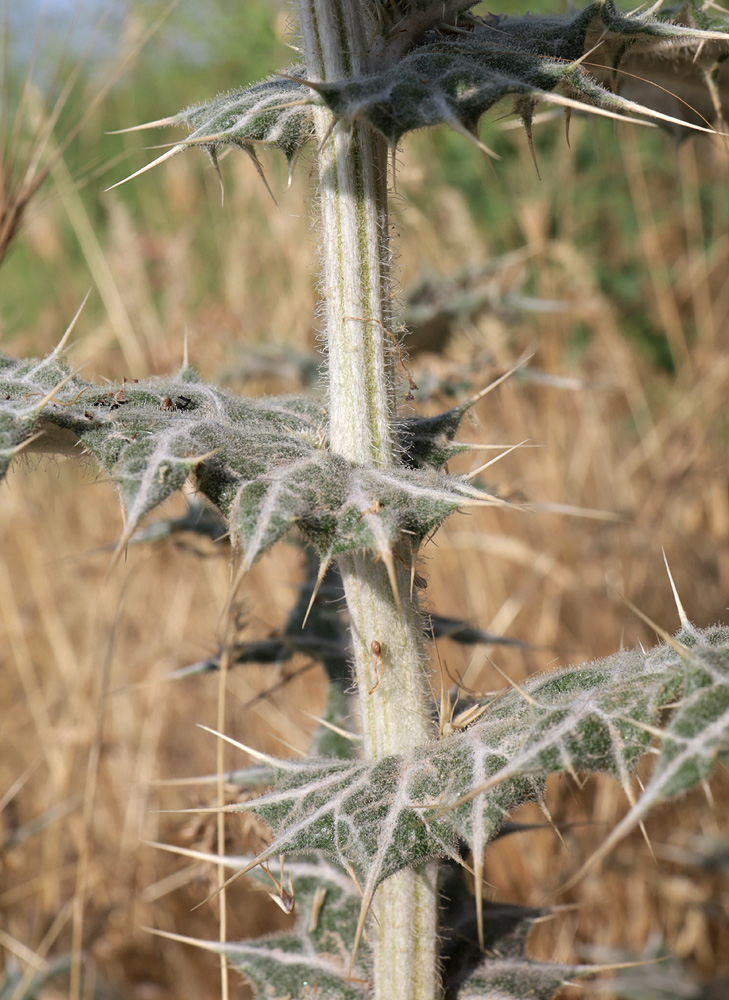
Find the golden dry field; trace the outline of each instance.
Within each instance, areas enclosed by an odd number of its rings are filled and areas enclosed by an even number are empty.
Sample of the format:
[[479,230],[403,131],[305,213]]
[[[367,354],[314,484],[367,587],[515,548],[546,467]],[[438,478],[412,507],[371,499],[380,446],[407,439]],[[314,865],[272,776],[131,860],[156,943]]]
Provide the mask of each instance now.
[[[689,618],[700,627],[728,618],[729,599],[729,148],[717,137],[675,142],[657,130],[573,120],[568,148],[560,121],[540,125],[538,180],[522,133],[493,130],[488,139],[505,157],[489,167],[457,137],[418,135],[400,150],[392,222],[398,233],[397,281],[402,293],[427,280],[436,312],[445,295],[458,305],[430,339],[414,335],[408,365],[419,388],[401,412],[435,413],[492,381],[529,353],[528,367],[479,402],[461,437],[495,446],[528,442],[482,474],[515,508],[454,515],[423,553],[423,607],[535,647],[465,646],[441,639],[433,656],[433,693],[460,677],[471,691],[493,691],[535,672],[657,640],[655,632],[629,605],[670,633],[679,623],[662,549]],[[88,465],[33,456],[16,461],[0,493],[0,999],[196,1000],[220,995],[217,958],[149,933],[150,928],[215,939],[222,919],[217,899],[195,908],[218,885],[215,867],[158,850],[150,842],[216,850],[216,816],[194,811],[217,802],[217,785],[190,780],[247,763],[242,753],[219,745],[200,723],[275,755],[304,752],[325,696],[324,670],[299,656],[283,666],[234,666],[221,687],[219,671],[175,680],[169,674],[215,652],[230,581],[228,544],[188,533],[129,547],[128,556],[110,573],[111,552],[123,526],[114,487]],[[4,353],[41,355],[53,348],[91,287],[71,339],[70,357],[88,379],[143,377],[179,367],[186,335],[191,363],[206,377],[244,393],[319,391],[300,358],[316,350],[316,239],[309,200],[312,162],[301,161],[288,192],[281,163],[263,159],[276,205],[244,155],[224,159],[225,203],[203,154],[189,153],[108,194],[103,189],[155,156],[127,137],[100,157],[93,135],[138,120],[133,99],[111,90],[106,111],[93,114],[33,198],[0,270],[0,333]],[[559,908],[532,938],[532,952],[552,959],[621,962],[665,954],[676,959],[642,969],[659,985],[635,998],[701,997],[697,983],[729,975],[729,777],[721,770],[706,788],[660,810],[566,894],[559,891],[628,808],[617,782],[566,776],[549,784],[548,803],[560,837],[549,826],[501,839],[489,851],[486,874],[492,899]],[[300,550],[286,543],[254,567],[238,591],[240,636],[265,638],[285,622],[304,570]],[[237,882],[226,893],[227,936],[231,940],[282,926],[286,919],[259,889]],[[226,818],[226,848],[236,854],[258,848],[267,831],[242,814]],[[206,92],[166,95],[154,118],[222,88],[212,64]],[[179,496],[149,521],[185,512]],[[541,812],[528,808],[514,818],[544,824]],[[249,997],[245,984],[232,977],[231,997]],[[461,294],[465,285],[481,295],[476,307]],[[161,45],[175,12],[149,45]]]

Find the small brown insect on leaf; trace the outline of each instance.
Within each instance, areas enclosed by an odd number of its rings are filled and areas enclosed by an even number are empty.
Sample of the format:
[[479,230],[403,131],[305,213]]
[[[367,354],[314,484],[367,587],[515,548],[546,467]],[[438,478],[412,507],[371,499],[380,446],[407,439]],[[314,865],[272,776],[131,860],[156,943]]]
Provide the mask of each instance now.
[[380,681],[381,673],[384,669],[384,665],[382,659],[382,647],[378,640],[372,639],[370,646],[370,651],[373,658],[375,666],[376,681],[367,694],[372,695],[379,685]]
[[193,401],[192,398],[181,395],[178,395],[174,400],[168,396],[164,396],[160,405],[160,409],[164,411],[185,411],[190,407]]
[[122,405],[126,405],[129,401],[126,397],[123,387],[115,392],[110,392],[90,404],[95,407],[113,410],[119,409]]

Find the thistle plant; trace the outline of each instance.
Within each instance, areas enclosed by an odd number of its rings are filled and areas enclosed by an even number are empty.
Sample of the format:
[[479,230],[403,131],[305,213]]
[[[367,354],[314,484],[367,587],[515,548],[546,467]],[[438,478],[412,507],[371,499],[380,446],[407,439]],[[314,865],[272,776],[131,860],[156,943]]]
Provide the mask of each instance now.
[[[432,418],[401,415],[406,392],[392,289],[393,238],[388,215],[391,157],[408,131],[445,123],[491,155],[478,136],[480,117],[498,102],[510,99],[531,140],[532,117],[539,102],[574,111],[707,131],[725,129],[721,69],[729,50],[726,17],[709,5],[625,15],[606,0],[558,17],[474,15],[471,0],[297,0],[302,62],[257,85],[222,95],[147,126],[186,126],[188,135],[135,175],[192,147],[202,147],[214,164],[228,146],[244,151],[262,173],[258,153],[269,145],[282,151],[291,170],[307,144],[319,170],[316,199],[327,398],[238,398],[204,381],[186,361],[175,376],[98,386],[70,369],[61,344],[45,359],[0,359],[0,463],[3,474],[15,456],[27,449],[91,455],[116,483],[126,519],[116,554],[121,554],[147,514],[189,481],[225,517],[237,557],[236,587],[252,563],[292,530],[307,544],[316,566],[296,616],[311,631],[318,587],[338,573],[346,600],[352,677],[347,679],[340,647],[317,640],[330,676],[330,704],[310,760],[275,759],[241,746],[256,764],[237,773],[239,783],[269,790],[230,809],[254,811],[271,826],[271,842],[256,857],[223,859],[232,870],[263,880],[292,920],[290,931],[252,942],[194,942],[226,956],[264,997],[414,1000],[551,997],[561,984],[591,969],[534,962],[525,956],[527,932],[543,910],[493,909],[483,902],[484,854],[519,804],[544,801],[545,781],[552,773],[607,773],[622,782],[632,807],[592,859],[597,861],[656,805],[707,779],[729,747],[729,628],[695,629],[682,613],[681,630],[650,651],[621,652],[598,662],[545,673],[495,699],[482,699],[456,715],[446,697],[436,718],[430,697],[427,631],[419,598],[418,553],[448,516],[466,507],[503,505],[506,501],[447,471],[449,461],[470,448],[456,439],[462,419],[482,393]],[[620,68],[629,59],[632,72],[675,74],[674,94],[702,89],[701,111],[675,117],[621,94]],[[359,710],[360,754],[341,735],[349,710],[352,689]],[[638,798],[631,777],[642,756],[651,753],[656,765]],[[457,877],[459,864],[473,873],[473,898]],[[278,878],[268,867],[281,857],[284,874]]]

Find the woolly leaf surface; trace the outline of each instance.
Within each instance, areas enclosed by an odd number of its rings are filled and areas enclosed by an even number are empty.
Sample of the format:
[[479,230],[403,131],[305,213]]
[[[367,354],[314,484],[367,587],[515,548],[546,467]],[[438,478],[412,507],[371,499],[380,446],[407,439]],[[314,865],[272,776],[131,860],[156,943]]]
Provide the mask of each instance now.
[[293,163],[301,149],[314,134],[310,109],[299,104],[309,99],[309,92],[298,83],[281,77],[276,77],[245,88],[241,88],[222,94],[201,104],[192,106],[181,112],[174,119],[175,123],[186,125],[190,131],[188,144],[211,136],[210,143],[204,143],[205,148],[213,150],[227,144],[251,148],[256,143],[271,146],[283,152],[288,162]]
[[[359,910],[359,899],[351,879],[338,868],[322,858],[302,857],[286,862],[284,877],[287,890],[290,874],[295,894],[295,908],[288,917],[290,929],[255,939],[238,942],[223,942],[185,939],[188,943],[226,955],[230,964],[245,976],[254,988],[257,1000],[280,1000],[285,997],[307,1000],[324,997],[333,1000],[363,1000],[367,995],[366,984],[369,976],[370,956],[367,941],[360,946],[350,978],[350,963]],[[193,852],[193,856],[232,868],[242,868],[251,859],[221,857],[203,852]],[[260,869],[251,873],[267,891],[275,891],[271,881]],[[280,875],[276,866],[272,873]]]
[[[645,34],[627,41],[617,34],[607,45],[601,45],[590,56],[590,69],[601,82],[628,99],[696,125],[705,125],[710,122],[725,130],[729,109],[729,67],[726,42],[718,39],[701,41],[697,36],[650,36]],[[719,8],[692,2],[681,6],[658,9],[655,16],[662,22],[673,21],[674,25],[714,32],[726,32],[729,28],[729,15]],[[593,30],[588,35],[585,45],[588,49],[598,42],[599,34]],[[689,130],[674,126],[673,130],[679,139],[689,135]]]
[[182,125],[187,127],[189,134],[187,139],[174,144],[155,160],[115,185],[131,179],[189,148],[199,147],[205,150],[217,169],[218,152],[226,147],[234,147],[247,153],[263,177],[256,153],[258,146],[277,148],[287,159],[290,178],[299,153],[314,134],[309,90],[297,82],[279,76],[221,94],[186,109],[166,119],[130,128],[123,131],[137,131],[161,126]]
[[418,541],[478,491],[429,467],[377,470],[354,466],[328,450],[326,411],[312,399],[293,397],[254,399],[233,396],[201,380],[193,370],[186,367],[175,376],[102,386],[80,380],[60,357],[52,355],[42,360],[19,361],[0,357],[0,472],[5,472],[13,456],[36,435],[35,450],[93,456],[116,483],[126,512],[125,541],[130,538],[140,520],[192,477],[199,491],[226,516],[232,536],[250,563],[295,526],[323,559],[354,550],[391,551],[406,530]]
[[[647,71],[650,57],[658,56],[669,72],[715,66],[729,53],[729,40],[711,35],[728,30],[729,18],[717,12],[710,17],[692,7],[693,14],[677,16],[678,24],[652,13],[629,15],[621,13],[610,0],[598,0],[581,11],[557,15],[490,16],[485,19],[468,17],[457,34],[447,24],[423,35],[404,57],[369,76],[311,85],[336,117],[345,121],[366,120],[394,146],[409,131],[444,123],[475,134],[481,116],[504,98],[515,97],[518,110],[528,124],[534,104],[554,92],[593,107],[619,113],[641,111],[597,81],[578,61],[595,43],[600,42],[595,59],[606,82],[632,47],[640,45]],[[707,98],[711,87],[703,80]]]
[[[727,68],[729,16],[719,8],[693,4],[626,15],[610,0],[596,0],[580,11],[554,15],[489,15],[483,19],[467,12],[474,3],[454,0],[402,4],[394,1],[378,5],[378,24],[373,26],[368,74],[324,83],[309,80],[306,66],[290,68],[287,74],[217,96],[155,124],[186,124],[189,136],[132,177],[187,148],[200,144],[217,164],[217,153],[227,145],[242,149],[255,160],[259,144],[282,150],[292,171],[299,152],[315,133],[310,105],[323,101],[338,120],[368,122],[394,147],[409,131],[445,123],[475,136],[481,116],[506,97],[515,99],[515,109],[530,131],[534,106],[540,101],[558,103],[564,98],[608,113],[674,117],[693,126],[725,122],[729,105],[729,72]],[[688,129],[665,119],[660,122],[683,134]]]
[[345,870],[355,872],[366,895],[395,871],[435,856],[455,856],[459,841],[465,841],[478,858],[516,805],[541,797],[544,780],[551,772],[604,772],[627,784],[638,759],[651,748],[656,727],[664,726],[664,750],[643,795],[629,815],[633,825],[651,803],[683,792],[711,773],[719,756],[729,752],[729,629],[716,629],[698,634],[689,659],[665,644],[648,651],[623,652],[586,665],[570,667],[530,679],[520,691],[511,689],[489,707],[481,719],[462,732],[415,749],[411,755],[385,757],[372,764],[333,760],[289,761],[272,791],[245,805],[269,822],[274,835],[265,856],[315,849],[337,859]]
[[529,959],[521,953],[516,953],[512,956],[500,953],[485,960],[480,968],[461,988],[457,994],[457,1000],[524,1000],[527,996],[531,1000],[551,1000],[559,989],[580,976],[589,975],[591,970],[587,967],[540,962]]
[[711,775],[719,761],[726,760],[729,753],[729,628],[717,626],[698,633],[684,632],[678,636],[686,644],[687,652],[684,662],[684,679],[680,700],[663,732],[656,767],[634,811],[638,819],[656,803],[684,793]]
[[[285,995],[302,999],[325,996],[334,1000],[362,1000],[367,991],[356,980],[366,982],[369,963],[369,950],[366,944],[358,955],[351,982],[348,974],[359,909],[359,900],[354,886],[347,875],[324,859],[299,858],[286,865],[285,877],[291,874],[296,900],[292,931],[256,940],[227,945],[224,950],[231,963],[253,983],[261,1000],[274,1000]],[[313,920],[312,912],[318,903],[317,894],[324,896]]]

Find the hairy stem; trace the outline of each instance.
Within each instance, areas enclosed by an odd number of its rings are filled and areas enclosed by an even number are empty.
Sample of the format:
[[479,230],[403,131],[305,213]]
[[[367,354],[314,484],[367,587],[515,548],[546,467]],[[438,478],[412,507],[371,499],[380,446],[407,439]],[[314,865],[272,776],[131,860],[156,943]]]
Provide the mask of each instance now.
[[[352,462],[383,468],[397,464],[393,427],[395,408],[390,326],[390,240],[387,205],[387,149],[382,139],[363,126],[355,125],[350,132],[332,124],[329,114],[322,112],[318,121],[320,233],[328,366],[331,448]],[[416,602],[410,595],[409,575],[400,564],[401,555],[386,549],[375,559],[370,555],[354,555],[339,559],[350,618],[365,750],[369,758],[408,751],[432,735],[423,630]],[[389,880],[376,895],[374,1000],[435,1000],[441,994],[437,966],[437,866],[405,870]],[[359,0],[299,0],[299,12],[307,66],[312,78],[333,80],[365,71],[375,27]]]

